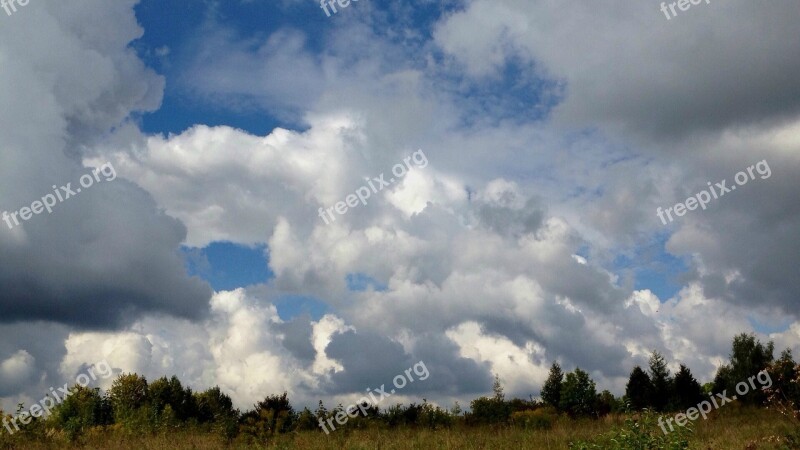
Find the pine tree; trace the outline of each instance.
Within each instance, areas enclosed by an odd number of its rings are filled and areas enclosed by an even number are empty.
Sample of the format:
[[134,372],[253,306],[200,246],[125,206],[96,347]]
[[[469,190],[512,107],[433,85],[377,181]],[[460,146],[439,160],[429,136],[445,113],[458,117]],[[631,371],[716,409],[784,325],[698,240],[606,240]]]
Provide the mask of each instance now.
[[323,400],[319,400],[318,406],[315,412],[315,417],[319,420],[324,421],[328,419],[329,418],[329,414],[322,401]]
[[681,410],[685,410],[698,404],[703,398],[703,392],[702,387],[699,383],[693,376],[690,370],[685,365],[681,364],[679,370],[676,374],[673,381],[673,395],[669,405],[674,409]]
[[636,366],[631,373],[629,380],[626,386],[626,397],[630,405],[633,410],[640,410],[651,407],[651,403],[653,387],[649,376],[640,366]]
[[664,411],[672,395],[671,389],[672,387],[672,381],[664,357],[658,351],[653,351],[649,361],[649,374],[653,389],[652,391],[651,406],[657,411]]
[[556,408],[560,408],[560,400],[564,374],[560,366],[557,362],[554,362],[551,368],[548,376],[542,388],[541,393],[542,400],[547,404]]

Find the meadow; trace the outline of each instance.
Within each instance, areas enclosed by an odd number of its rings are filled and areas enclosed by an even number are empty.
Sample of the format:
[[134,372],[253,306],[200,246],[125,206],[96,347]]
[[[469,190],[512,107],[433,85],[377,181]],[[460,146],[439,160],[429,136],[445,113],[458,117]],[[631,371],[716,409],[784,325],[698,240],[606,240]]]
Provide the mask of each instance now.
[[[89,449],[132,450],[193,449],[198,450],[227,448],[234,449],[287,449],[310,450],[337,449],[357,450],[434,449],[442,450],[469,449],[570,449],[570,444],[624,429],[626,419],[633,419],[630,415],[613,414],[600,419],[572,419],[561,417],[554,421],[550,429],[523,429],[518,427],[460,426],[435,430],[419,428],[371,429],[344,429],[327,436],[322,432],[306,431],[278,435],[264,442],[238,438],[229,443],[217,434],[179,429],[147,434],[129,433],[115,426],[94,429],[71,444],[65,441],[66,437],[55,433],[46,438],[30,441],[25,440],[3,448],[36,449]],[[745,407],[735,404],[712,414],[707,421],[698,420],[689,439],[689,449],[713,450],[718,449],[787,449],[800,448],[786,439],[797,427],[793,420],[768,409]],[[634,447],[611,447],[602,443],[600,448],[638,448]],[[649,432],[662,433],[652,426]]]

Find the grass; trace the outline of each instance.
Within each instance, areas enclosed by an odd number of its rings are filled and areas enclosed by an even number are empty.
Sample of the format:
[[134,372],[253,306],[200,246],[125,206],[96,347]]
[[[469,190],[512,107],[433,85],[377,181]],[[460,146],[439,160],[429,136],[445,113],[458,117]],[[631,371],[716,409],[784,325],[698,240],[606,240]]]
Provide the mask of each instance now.
[[[447,450],[456,449],[512,450],[517,449],[568,449],[571,441],[590,439],[623,425],[625,416],[609,416],[599,420],[574,420],[559,418],[550,430],[527,430],[503,427],[456,427],[444,430],[398,429],[337,430],[328,436],[319,432],[301,432],[278,436],[268,443],[246,442],[241,435],[228,449],[279,449],[318,450],[327,449],[360,450],[431,449]],[[718,449],[741,449],[750,450],[787,449],[784,437],[797,427],[789,420],[770,410],[750,409],[731,405],[711,415],[707,421],[697,420],[689,449],[713,450]],[[226,448],[222,439],[214,435],[177,430],[155,435],[126,434],[121,431],[94,430],[75,444],[69,445],[57,434],[44,441],[29,442],[6,448],[43,449],[86,449],[131,450],[194,449],[198,450]]]

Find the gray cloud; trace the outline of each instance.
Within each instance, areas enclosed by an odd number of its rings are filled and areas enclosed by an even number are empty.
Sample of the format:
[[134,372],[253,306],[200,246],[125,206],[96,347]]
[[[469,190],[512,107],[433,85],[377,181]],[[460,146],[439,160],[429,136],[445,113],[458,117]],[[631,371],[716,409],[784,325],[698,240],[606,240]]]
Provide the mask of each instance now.
[[[71,184],[76,190],[80,176],[90,171],[81,166],[89,146],[101,141],[111,128],[121,125],[132,112],[151,110],[159,106],[164,82],[127,49],[128,43],[142,34],[132,13],[133,0],[108,5],[91,0],[80,5],[31,4],[0,30],[0,56],[11,62],[0,68],[0,98],[7,107],[0,111],[0,120],[9,131],[0,140],[4,149],[0,169],[0,206],[11,213],[52,192],[51,186]],[[177,249],[187,233],[183,225],[159,211],[149,194],[129,182],[121,172],[117,180],[102,182],[57,205],[52,214],[39,215],[13,229],[0,226],[0,251],[6,256],[0,264],[0,282],[5,287],[0,295],[0,322],[43,320],[88,327],[116,327],[150,311],[199,318],[206,312],[211,290],[203,281],[188,279]],[[85,28],[89,17],[115,26]]]

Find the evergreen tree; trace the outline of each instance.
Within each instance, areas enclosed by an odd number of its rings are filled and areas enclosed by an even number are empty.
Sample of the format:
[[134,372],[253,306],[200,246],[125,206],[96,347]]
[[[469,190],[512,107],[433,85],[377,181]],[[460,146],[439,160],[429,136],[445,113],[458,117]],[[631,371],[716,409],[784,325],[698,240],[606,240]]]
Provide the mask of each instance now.
[[325,421],[330,417],[328,412],[323,403],[322,400],[319,400],[318,406],[315,412],[315,415],[318,421]]
[[640,410],[652,407],[651,403],[653,388],[652,383],[649,376],[640,366],[636,366],[631,373],[629,380],[626,386],[626,393],[625,395],[633,410]]
[[699,383],[693,376],[691,372],[685,365],[681,364],[679,370],[676,374],[673,381],[673,394],[670,405],[673,409],[680,410],[685,410],[698,404],[703,398],[703,391],[702,387]]
[[561,388],[562,390],[563,379],[564,375],[560,366],[557,362],[554,362],[551,368],[548,376],[541,390],[541,399],[547,404],[556,408],[560,408]]
[[495,374],[495,379],[493,383],[493,388],[492,388],[494,395],[494,399],[500,402],[503,402],[505,397],[503,387],[499,377],[499,375]]
[[670,374],[666,364],[665,358],[657,351],[654,350],[649,360],[649,374],[652,385],[652,395],[650,403],[654,410],[659,411],[664,411],[671,397],[672,380],[670,378]]

